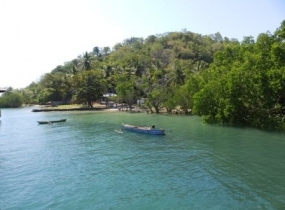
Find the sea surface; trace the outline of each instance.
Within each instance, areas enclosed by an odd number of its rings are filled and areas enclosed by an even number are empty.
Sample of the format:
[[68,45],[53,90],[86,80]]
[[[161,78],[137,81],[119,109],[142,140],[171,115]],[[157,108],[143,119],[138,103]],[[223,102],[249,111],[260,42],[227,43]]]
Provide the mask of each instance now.
[[[285,209],[285,132],[271,132],[245,127],[214,126],[203,123],[199,117],[193,116],[159,114],[133,113],[114,111],[30,112],[34,107],[14,109],[1,109],[0,128],[0,210],[61,210],[65,209],[72,210],[104,210],[108,209],[139,210],[171,210],[244,209]],[[138,125],[155,125],[166,130],[166,136],[154,136],[126,131],[118,134],[115,130],[120,129],[122,123],[126,123]],[[39,125],[36,121],[49,120],[56,120],[66,118],[66,122],[53,124]]]

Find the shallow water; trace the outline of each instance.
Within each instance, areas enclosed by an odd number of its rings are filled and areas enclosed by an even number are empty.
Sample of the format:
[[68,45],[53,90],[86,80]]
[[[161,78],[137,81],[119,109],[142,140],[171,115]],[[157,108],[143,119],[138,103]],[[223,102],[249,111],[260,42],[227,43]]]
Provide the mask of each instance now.
[[[136,113],[95,111],[69,112],[46,112],[32,113],[31,108],[3,109],[0,126],[0,209],[118,209],[285,209],[285,185],[284,181],[285,165],[285,134],[277,132],[267,132],[254,129],[207,125],[202,123],[199,117],[189,116]],[[127,123],[139,125],[155,125],[166,130],[166,136],[153,136],[125,131],[121,134],[114,131],[121,128],[121,123]],[[51,120],[65,118],[67,122],[48,125],[38,125],[37,120]]]

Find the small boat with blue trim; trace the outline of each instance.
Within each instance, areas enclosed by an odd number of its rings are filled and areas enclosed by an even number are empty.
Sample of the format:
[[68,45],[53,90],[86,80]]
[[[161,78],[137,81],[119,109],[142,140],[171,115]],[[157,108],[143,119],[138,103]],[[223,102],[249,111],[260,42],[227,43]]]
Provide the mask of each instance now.
[[122,129],[123,129],[136,132],[141,133],[156,135],[165,135],[165,131],[166,130],[162,129],[155,128],[155,125],[149,126],[151,127],[145,126],[138,126],[127,124],[122,123]]

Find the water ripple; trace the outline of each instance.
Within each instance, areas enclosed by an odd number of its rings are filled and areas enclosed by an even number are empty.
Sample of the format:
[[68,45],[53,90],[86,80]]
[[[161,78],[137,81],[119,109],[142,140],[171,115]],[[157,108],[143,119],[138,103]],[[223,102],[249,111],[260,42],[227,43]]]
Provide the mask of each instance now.
[[[28,112],[29,109],[2,110],[3,117],[0,127],[0,209],[138,209],[282,209],[285,205],[284,199],[285,187],[283,180],[283,175],[285,171],[284,135],[279,133],[268,133],[250,129],[210,126],[201,123],[198,118],[168,115],[153,115],[133,114],[117,112],[113,113],[94,112],[34,113]],[[122,122],[137,124],[148,122],[166,128],[167,136],[151,136],[124,131],[121,135],[113,130],[119,129]],[[37,125],[36,120],[66,118],[68,122],[49,125]]]

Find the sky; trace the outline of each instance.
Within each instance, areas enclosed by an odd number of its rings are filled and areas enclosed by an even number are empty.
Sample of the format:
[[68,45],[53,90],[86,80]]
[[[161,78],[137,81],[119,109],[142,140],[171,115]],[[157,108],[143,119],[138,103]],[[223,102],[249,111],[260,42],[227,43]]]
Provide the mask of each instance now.
[[135,37],[146,38],[150,35],[186,30],[204,35],[209,35],[218,32],[224,37],[235,38],[242,42],[244,36],[251,36],[255,38],[261,33],[269,31],[273,34],[285,18],[285,0],[280,0],[0,0],[0,87],[25,88],[33,82],[38,82],[45,73],[49,73],[58,66],[74,59],[86,52],[91,52],[95,45],[102,48],[107,46],[112,49],[115,44],[123,42],[127,38]]

